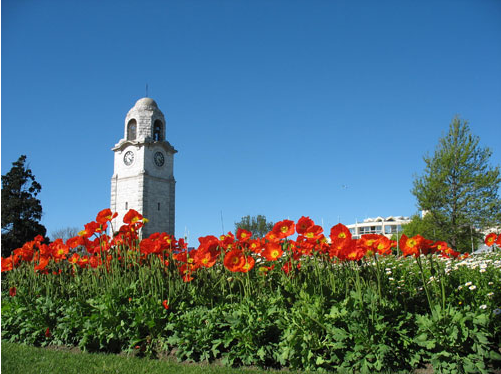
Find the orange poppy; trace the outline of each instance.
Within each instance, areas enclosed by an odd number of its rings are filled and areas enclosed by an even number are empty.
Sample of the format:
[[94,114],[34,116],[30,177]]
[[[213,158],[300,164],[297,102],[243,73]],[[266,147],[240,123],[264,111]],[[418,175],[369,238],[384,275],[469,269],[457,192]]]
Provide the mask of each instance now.
[[380,235],[376,234],[364,234],[366,235],[362,235],[357,244],[363,247],[364,247],[366,251],[370,251],[373,253],[377,252],[376,251],[377,243],[378,239],[379,241]]
[[396,246],[396,242],[389,239],[385,236],[381,235],[377,241],[375,246],[378,253],[378,254],[382,255],[386,255],[391,254],[391,248]]
[[284,221],[277,222],[274,226],[272,230],[273,233],[279,238],[286,238],[286,237],[294,234],[295,232],[295,226],[294,221],[290,220],[282,220]]
[[321,238],[322,237],[323,229],[321,226],[317,225],[313,225],[309,227],[308,227],[304,233],[304,235],[307,239],[311,241],[315,241]]
[[169,308],[168,302],[167,300],[163,300],[162,304],[165,309],[168,310]]
[[255,263],[255,259],[251,256],[246,256],[245,258],[245,262],[240,271],[245,273],[249,271],[254,267]]
[[486,236],[484,241],[487,246],[492,246],[495,242],[496,244],[496,240],[497,236],[496,233],[491,233]]
[[304,235],[308,229],[312,226],[314,226],[314,222],[308,217],[306,217],[302,216],[298,221],[296,224],[296,232],[301,235]]
[[200,265],[201,266],[208,268],[212,267],[216,262],[220,252],[214,249],[201,249],[199,248],[196,253],[194,257],[194,259],[195,263]]
[[48,264],[49,262],[49,258],[44,256],[39,258],[39,263],[34,268],[35,271],[40,270],[44,270]]
[[57,239],[48,246],[51,248],[52,254],[56,262],[62,259],[65,259],[67,254],[69,253],[69,247],[64,244],[63,240],[59,238],[60,239]]
[[262,248],[262,244],[260,240],[258,239],[250,239],[248,243],[248,248],[254,253],[260,253]]
[[134,224],[143,222],[144,218],[140,213],[133,209],[130,209],[125,215],[123,219],[123,221],[125,224],[132,225]]
[[361,245],[360,244],[360,240],[355,240],[357,241],[352,241],[352,244],[344,249],[342,256],[343,256],[345,260],[353,261],[357,261],[361,259],[365,256],[367,252],[367,248],[365,246]]
[[77,263],[81,268],[85,268],[88,265],[89,261],[89,257],[88,255],[84,255],[82,256],[81,256]]
[[340,223],[331,228],[330,235],[330,237],[332,241],[333,242],[337,240],[348,240],[352,238],[351,232],[349,230],[346,226]]
[[404,233],[399,240],[400,249],[404,256],[412,255],[416,257],[420,256],[420,252],[425,243],[424,238],[420,235],[416,235],[409,239]]
[[110,208],[106,209],[105,209],[99,212],[96,218],[97,224],[98,222],[101,226],[102,225],[106,224],[106,222],[110,221],[115,218],[116,218],[118,214],[117,212],[113,213]]
[[269,261],[275,261],[282,256],[283,252],[280,243],[276,242],[268,242],[270,243],[266,243],[265,248],[262,253],[262,256],[266,258]]
[[77,253],[73,253],[73,254],[68,260],[69,263],[73,264],[77,264],[80,258],[80,255]]
[[252,236],[252,232],[249,231],[238,227],[236,235],[237,236],[237,240],[241,242],[245,242],[249,240]]
[[234,249],[225,254],[224,261],[223,260],[224,265],[228,270],[232,272],[236,272],[241,271],[246,262],[246,259],[243,252],[238,249]]

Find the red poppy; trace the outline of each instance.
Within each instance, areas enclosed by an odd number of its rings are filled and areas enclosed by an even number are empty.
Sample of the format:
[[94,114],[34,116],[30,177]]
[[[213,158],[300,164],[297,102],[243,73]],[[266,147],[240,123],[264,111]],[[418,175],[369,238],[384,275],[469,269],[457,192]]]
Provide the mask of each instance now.
[[404,233],[400,238],[399,243],[400,249],[404,256],[412,255],[418,257],[422,248],[425,244],[425,239],[420,235],[416,235],[409,239]]
[[490,247],[491,246],[496,242],[497,235],[495,234],[497,233],[489,233],[485,238],[485,244]]
[[77,264],[80,258],[80,255],[77,253],[73,253],[72,256],[71,255],[69,259],[68,257],[68,262],[75,265],[76,264]]
[[9,290],[9,295],[12,297],[16,296],[17,291],[16,287],[11,287]]
[[361,242],[359,238],[359,240],[354,241],[353,240],[351,245],[345,248],[343,252],[343,256],[345,260],[353,261],[357,261],[361,259],[366,255],[367,251],[367,247],[360,245]]
[[248,248],[254,253],[260,253],[262,248],[262,245],[261,240],[257,239],[250,239],[248,243]]
[[13,253],[15,256],[20,258],[24,261],[29,262],[33,259],[34,252],[33,248],[35,243],[35,241],[31,241],[26,243],[20,248],[14,250]]
[[70,247],[71,248],[76,248],[76,247],[85,245],[85,240],[83,236],[81,236],[77,235],[77,236],[70,238],[66,241],[66,245]]
[[45,332],[45,336],[46,338],[50,338],[52,336],[49,328],[47,328]]
[[249,231],[238,227],[236,235],[238,241],[243,242],[245,242],[249,240],[252,236],[252,232]]
[[304,235],[307,239],[311,241],[315,241],[321,238],[322,237],[323,229],[321,226],[317,225],[313,225],[309,227],[308,227],[305,232]]
[[441,254],[442,257],[451,258],[451,257],[456,258],[460,257],[460,253],[455,251],[452,249],[448,247],[442,249]]
[[81,231],[77,234],[86,238],[90,238],[100,227],[100,226],[97,222],[93,221],[84,225],[84,230]]
[[186,282],[190,282],[194,279],[192,276],[192,272],[194,269],[192,265],[187,263],[185,263],[179,267],[179,271],[182,276],[183,281]]
[[92,268],[96,268],[102,264],[102,261],[100,256],[98,255],[92,255],[94,256],[90,256],[89,260],[89,264]]
[[308,217],[306,217],[302,216],[298,221],[296,224],[296,232],[301,235],[304,235],[308,229],[309,228],[312,226],[314,226],[314,222]]
[[128,225],[134,225],[134,224],[143,222],[144,218],[140,213],[133,209],[130,209],[125,215],[123,219],[123,222]]
[[13,265],[12,256],[10,256],[6,258],[1,257],[1,272],[13,270]]
[[99,212],[96,218],[96,221],[101,225],[103,225],[115,218],[117,217],[118,213],[113,213],[110,208],[106,209],[105,209]]
[[199,248],[194,256],[194,262],[199,265],[208,268],[212,267],[216,262],[220,252],[215,249],[207,249],[203,248],[201,249]]
[[265,248],[262,253],[262,256],[266,258],[269,261],[275,261],[282,256],[283,252],[280,243],[276,242],[268,242],[270,243],[266,243]]
[[226,250],[227,251],[233,249],[233,245],[235,241],[235,237],[232,232],[228,232],[227,235],[221,235],[219,239],[220,241],[220,246]]
[[169,308],[168,302],[167,300],[163,300],[162,304],[165,309],[168,310]]
[[277,222],[274,226],[272,230],[273,233],[279,238],[286,238],[286,237],[294,234],[295,232],[295,225],[293,221],[291,220],[282,220],[284,221]]
[[85,268],[89,263],[89,257],[88,255],[85,255],[81,256],[77,263],[81,268]]
[[39,263],[34,268],[35,271],[42,270],[44,270],[48,264],[49,262],[49,258],[44,256],[39,258]]
[[237,249],[234,249],[225,254],[224,261],[223,260],[224,265],[228,270],[232,272],[236,272],[241,271],[242,267],[245,265],[246,261],[244,254],[241,250]]
[[[292,262],[290,260],[286,262],[285,263],[282,267],[282,271],[284,271],[284,273],[288,275],[294,267],[293,266]],[[299,270],[301,268],[301,264],[299,263],[297,263],[296,268]]]
[[331,258],[336,257],[340,259],[344,259],[344,253],[347,248],[355,243],[355,241],[351,239],[341,238],[342,239],[338,238],[335,240],[333,240],[329,247],[329,255]]
[[364,247],[366,251],[370,251],[375,254],[377,246],[377,242],[380,238],[380,235],[376,234],[364,234],[366,235],[362,235],[357,244],[363,247]]
[[377,241],[375,246],[378,253],[378,254],[382,255],[386,255],[391,254],[391,248],[396,246],[396,241],[393,241],[389,239],[385,236],[384,235],[380,235],[379,239]]
[[340,223],[331,228],[330,235],[330,237],[332,241],[333,242],[337,240],[348,240],[352,238],[351,232],[349,230],[346,226]]
[[281,239],[280,238],[274,231],[271,231],[266,234],[265,239],[269,242],[277,242]]
[[255,259],[251,256],[246,256],[245,258],[245,262],[240,271],[245,273],[249,271],[254,267],[255,263]]
[[49,245],[52,251],[53,258],[57,261],[63,259],[65,259],[67,254],[69,253],[69,247],[64,244],[63,240],[59,238],[60,239],[57,239]]

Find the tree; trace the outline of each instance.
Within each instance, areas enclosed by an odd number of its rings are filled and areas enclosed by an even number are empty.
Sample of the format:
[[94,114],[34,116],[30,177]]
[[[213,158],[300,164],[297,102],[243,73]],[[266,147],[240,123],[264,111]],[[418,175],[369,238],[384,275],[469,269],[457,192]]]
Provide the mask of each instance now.
[[1,252],[3,257],[8,257],[14,249],[21,247],[27,241],[33,240],[35,236],[40,235],[45,236],[46,232],[46,228],[39,223],[42,216],[42,208],[40,200],[35,197],[41,192],[41,186],[36,180],[31,170],[25,165],[26,161],[26,155],[21,155],[17,161],[13,163],[11,170],[6,174],[1,176],[2,187],[1,192],[1,228],[2,236],[1,241],[2,247]]
[[241,228],[252,232],[252,238],[264,237],[268,232],[272,230],[275,223],[266,221],[266,217],[262,215],[252,216],[248,215],[243,217],[242,217],[241,221],[235,223],[235,233],[238,228]]
[[433,156],[424,156],[426,167],[423,175],[415,179],[412,193],[416,196],[418,208],[430,216],[429,219],[442,234],[443,238],[453,249],[463,251],[471,247],[472,238],[481,236],[480,231],[498,225],[501,221],[501,201],[498,192],[501,180],[499,166],[491,167],[488,162],[492,152],[487,148],[479,147],[479,138],[471,133],[467,122],[455,117],[450,125],[448,133],[440,139]]
[[434,240],[434,241],[443,240],[445,234],[436,226],[430,214],[418,215],[420,214],[416,214],[411,217],[410,222],[406,224],[402,225],[402,230],[401,234],[405,234],[406,236],[411,237],[419,234],[427,239]]
[[81,231],[79,228],[75,227],[64,227],[66,228],[61,228],[51,232],[50,238],[53,241],[59,238],[63,239],[64,243],[65,242],[70,238],[77,236],[80,231]]

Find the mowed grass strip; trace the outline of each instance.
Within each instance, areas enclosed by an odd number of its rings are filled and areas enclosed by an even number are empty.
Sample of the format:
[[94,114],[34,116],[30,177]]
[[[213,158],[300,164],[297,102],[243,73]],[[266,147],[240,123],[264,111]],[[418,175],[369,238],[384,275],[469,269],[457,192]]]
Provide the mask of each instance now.
[[12,374],[52,374],[57,373],[72,374],[93,374],[97,373],[104,374],[118,373],[131,374],[145,373],[152,374],[200,374],[204,373],[221,374],[263,373],[268,371],[247,368],[237,369],[213,365],[195,364],[186,364],[168,360],[153,360],[129,356],[62,351],[22,345],[1,341],[1,373]]

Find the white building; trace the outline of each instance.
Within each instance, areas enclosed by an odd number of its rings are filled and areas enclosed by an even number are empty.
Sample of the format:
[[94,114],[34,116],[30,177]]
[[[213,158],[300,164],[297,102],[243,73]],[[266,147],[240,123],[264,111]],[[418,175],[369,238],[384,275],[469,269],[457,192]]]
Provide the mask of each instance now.
[[135,209],[150,221],[143,228],[143,238],[155,232],[165,232],[173,235],[175,231],[175,182],[173,171],[174,154],[177,152],[166,139],[166,124],[164,116],[153,99],[147,97],[138,100],[128,113],[125,119],[124,136],[112,149],[115,155],[114,160],[114,173],[111,180],[111,210],[118,213],[118,217],[113,221],[114,229],[118,230],[122,224],[124,215],[131,209]]
[[398,233],[402,231],[402,225],[409,223],[411,221],[409,217],[397,216],[390,216],[386,218],[381,217],[373,218],[367,218],[362,222],[358,222],[354,224],[347,225],[354,239],[358,239],[365,234],[380,234],[384,235],[390,239],[393,235]]

